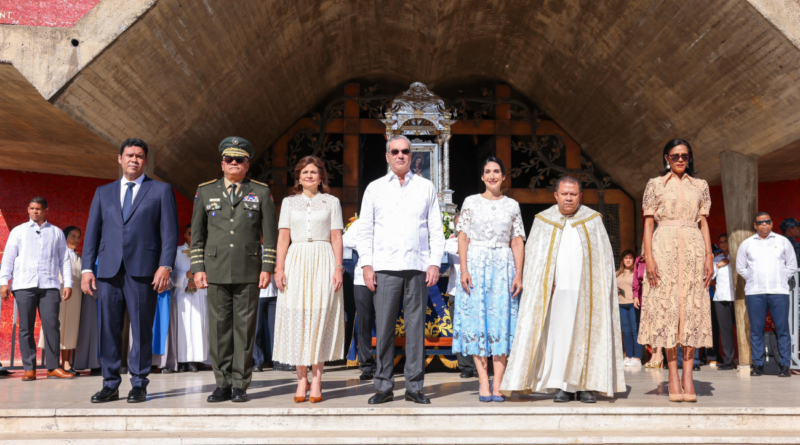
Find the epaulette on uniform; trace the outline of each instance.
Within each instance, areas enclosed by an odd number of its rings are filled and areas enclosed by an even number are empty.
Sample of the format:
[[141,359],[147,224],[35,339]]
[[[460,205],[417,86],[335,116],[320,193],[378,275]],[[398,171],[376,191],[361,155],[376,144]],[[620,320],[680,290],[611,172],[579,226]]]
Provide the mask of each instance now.
[[251,179],[250,182],[261,185],[261,186],[268,187],[269,189],[269,185],[261,182],[257,181]]
[[211,180],[213,181],[209,181],[204,183],[199,184],[198,187],[200,187],[211,184],[216,182],[218,180]]

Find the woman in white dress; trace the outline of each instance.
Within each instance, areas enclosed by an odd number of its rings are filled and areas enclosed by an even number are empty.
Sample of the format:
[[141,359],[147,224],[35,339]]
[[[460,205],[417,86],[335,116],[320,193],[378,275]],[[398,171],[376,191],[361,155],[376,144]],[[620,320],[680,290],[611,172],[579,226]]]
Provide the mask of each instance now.
[[311,384],[309,402],[314,403],[322,402],[321,379],[324,362],[344,358],[344,317],[342,285],[343,279],[343,248],[342,239],[343,223],[340,203],[337,198],[324,192],[328,190],[326,169],[319,158],[308,156],[299,161],[295,170],[295,195],[283,199],[280,212],[277,257],[274,279],[279,290],[276,315],[273,361],[296,366],[298,381],[295,403],[304,402],[309,389],[308,366],[312,367],[313,379]]
[[[80,287],[81,271],[81,257],[74,251],[81,243],[81,230],[74,226],[68,226],[64,231],[68,249],[67,254],[70,258],[73,277],[73,293],[70,299],[61,301],[59,311],[60,332],[61,342],[60,346],[61,352],[62,368],[73,375],[80,375],[72,366],[73,362],[72,352],[77,347],[83,295]],[[44,335],[39,335],[38,348],[44,349],[45,345]],[[63,289],[63,277],[61,280]]]
[[209,349],[209,336],[208,313],[206,295],[206,289],[197,289],[194,282],[194,277],[191,271],[190,250],[189,246],[191,242],[191,223],[185,227],[184,234],[186,242],[178,248],[172,276],[174,287],[172,297],[176,299],[177,319],[177,358],[179,370],[189,372],[197,372],[199,364],[204,362],[208,359]]

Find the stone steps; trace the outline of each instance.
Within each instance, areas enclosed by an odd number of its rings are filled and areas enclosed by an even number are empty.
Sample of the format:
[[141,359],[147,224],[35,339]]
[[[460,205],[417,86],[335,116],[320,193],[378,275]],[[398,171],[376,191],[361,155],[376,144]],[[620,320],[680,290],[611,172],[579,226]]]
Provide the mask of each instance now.
[[427,432],[395,431],[389,432],[373,431],[276,431],[272,432],[221,430],[212,431],[130,432],[99,432],[63,433],[0,434],[0,445],[71,445],[75,444],[96,445],[138,445],[142,444],[153,445],[266,444],[475,444],[796,444],[800,443],[797,432],[775,432],[759,430],[696,430],[663,429],[649,431],[633,430],[580,431],[545,430],[482,431],[476,430],[443,430]]
[[79,409],[0,409],[0,444],[96,444],[100,445],[155,444],[316,444],[320,443],[343,444],[400,443],[429,444],[463,443],[468,444],[529,444],[592,443],[660,444],[677,443],[800,443],[800,408],[716,408],[691,406],[687,404],[660,407],[624,408],[595,406],[547,407],[508,402],[499,407],[423,408],[412,406],[401,408],[153,408],[127,407]]

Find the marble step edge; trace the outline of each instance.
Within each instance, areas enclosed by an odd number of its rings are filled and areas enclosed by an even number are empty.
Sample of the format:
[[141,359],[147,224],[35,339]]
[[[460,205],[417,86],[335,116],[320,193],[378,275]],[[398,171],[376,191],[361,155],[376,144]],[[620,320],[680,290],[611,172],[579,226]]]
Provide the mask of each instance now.
[[591,416],[644,415],[673,416],[700,415],[727,416],[800,416],[800,407],[677,407],[673,406],[657,407],[627,407],[623,408],[609,407],[515,407],[489,408],[478,407],[418,408],[242,408],[69,408],[47,409],[0,409],[0,418],[47,417],[101,417],[202,416],[388,416],[474,416],[497,415],[566,415]]
[[641,435],[635,432],[618,430],[599,433],[588,432],[567,434],[558,430],[528,430],[503,433],[495,432],[459,430],[455,431],[440,430],[421,433],[411,431],[402,432],[366,431],[355,432],[323,431],[294,433],[252,434],[227,431],[217,431],[200,433],[191,431],[162,433],[155,432],[93,433],[38,433],[22,435],[0,434],[0,445],[63,445],[79,443],[87,445],[107,445],[111,439],[115,445],[158,445],[263,444],[434,444],[448,443],[471,444],[735,444],[800,444],[800,436],[796,433],[778,433],[761,430],[739,431],[733,433],[728,430],[707,430],[700,434],[695,431],[677,430],[654,430]]

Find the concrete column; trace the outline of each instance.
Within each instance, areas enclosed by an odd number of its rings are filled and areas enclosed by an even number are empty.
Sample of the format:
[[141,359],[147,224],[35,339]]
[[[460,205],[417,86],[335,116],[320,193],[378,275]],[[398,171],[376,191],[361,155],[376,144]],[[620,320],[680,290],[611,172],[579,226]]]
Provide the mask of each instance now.
[[749,366],[751,362],[750,344],[750,328],[744,293],[745,280],[736,273],[735,267],[737,252],[739,247],[743,241],[754,234],[752,220],[753,216],[758,210],[758,170],[757,157],[744,155],[729,151],[725,151],[720,154],[722,186],[731,263],[732,276],[735,295],[735,310],[737,327],[738,351],[740,366]]

